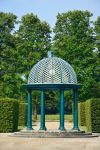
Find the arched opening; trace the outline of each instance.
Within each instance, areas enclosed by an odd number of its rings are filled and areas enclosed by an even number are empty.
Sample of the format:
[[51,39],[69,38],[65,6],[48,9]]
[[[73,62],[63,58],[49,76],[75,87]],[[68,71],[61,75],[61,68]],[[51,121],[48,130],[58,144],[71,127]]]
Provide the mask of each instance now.
[[[48,130],[53,130],[51,129],[55,130],[59,128],[60,116],[60,92],[61,91],[52,89],[50,90],[45,90],[44,93],[45,109],[44,107],[45,111],[45,125]],[[72,117],[73,119],[72,110],[73,97],[72,90],[68,90],[70,91],[64,91],[64,118],[65,128],[70,129],[72,128],[72,122],[73,124]],[[38,126],[40,126],[41,111],[40,104],[40,93],[42,92],[34,90],[32,93],[32,115],[33,127],[34,129],[38,129]]]

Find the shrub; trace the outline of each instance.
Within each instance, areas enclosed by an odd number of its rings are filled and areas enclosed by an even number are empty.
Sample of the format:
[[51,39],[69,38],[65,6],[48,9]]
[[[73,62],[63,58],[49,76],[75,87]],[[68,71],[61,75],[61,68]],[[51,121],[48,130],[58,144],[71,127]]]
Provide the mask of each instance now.
[[86,125],[87,131],[92,131],[91,128],[91,106],[90,101],[92,100],[87,100],[86,103]]
[[18,125],[21,126],[26,126],[27,122],[27,103],[20,103],[19,106],[19,114]]
[[19,104],[17,100],[8,98],[2,98],[4,99],[0,99],[0,132],[12,132],[17,131],[18,127],[18,116]]
[[90,131],[100,133],[100,99],[98,98],[94,98],[96,99],[90,99],[86,101],[86,123],[87,131]]
[[78,113],[79,125],[81,126],[85,126],[86,125],[86,121],[85,108],[85,101],[83,102],[79,102],[78,105]]

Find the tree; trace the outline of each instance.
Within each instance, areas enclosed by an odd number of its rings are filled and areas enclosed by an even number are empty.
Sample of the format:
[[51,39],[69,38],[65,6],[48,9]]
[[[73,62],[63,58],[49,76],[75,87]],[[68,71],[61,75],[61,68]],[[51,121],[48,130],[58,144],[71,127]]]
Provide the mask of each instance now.
[[98,52],[100,56],[100,16],[98,16],[97,19],[94,24],[95,26],[96,40],[96,47],[98,51]]
[[60,95],[58,90],[54,91],[56,90],[52,91],[54,90],[50,91],[52,90],[48,90],[47,92],[46,90],[45,97],[45,105],[46,105],[45,109],[47,114],[55,114],[59,113],[59,109],[60,105],[59,107],[60,103],[59,101],[60,97],[59,99]]
[[94,70],[96,63],[96,61],[93,55],[95,54],[93,52],[95,40],[93,36],[94,30],[92,26],[91,25],[90,18],[92,15],[91,13],[87,11],[82,11],[76,10],[74,11],[70,11],[65,13],[59,14],[58,13],[57,20],[54,30],[55,35],[54,40],[55,53],[70,63],[74,69],[76,73],[78,78],[78,82],[82,84],[82,86],[80,90],[80,100],[83,100],[91,97],[96,93],[91,93],[91,92],[93,88],[96,83],[94,76]]
[[36,90],[32,92],[33,104],[33,109],[34,121],[38,120],[37,119],[37,114],[39,114],[39,110],[40,106],[39,107],[40,101],[40,91],[36,91]]
[[[32,13],[26,15],[21,18],[20,25],[18,30],[15,34],[16,40],[16,47],[19,54],[18,57],[18,71],[23,77],[24,75],[24,83],[27,82],[28,76],[30,71],[35,64],[41,59],[47,55],[47,52],[50,48],[51,47],[50,40],[51,37],[50,36],[51,31],[49,25],[45,22],[40,21],[40,20],[37,16]],[[34,109],[35,119],[37,116],[37,107],[39,102],[38,93],[34,91],[33,94],[33,100],[34,106],[32,107],[36,109]]]
[[11,97],[18,98],[18,97],[20,90],[21,79],[19,75],[19,74],[16,73],[16,58],[17,52],[16,48],[15,39],[13,35],[13,30],[16,23],[16,19],[17,19],[16,15],[15,15],[11,13],[5,13],[1,12],[0,15],[0,58],[1,62],[0,67],[0,96],[3,97]]
[[19,53],[19,57],[18,59],[21,66],[19,68],[19,72],[23,73],[24,74],[26,79],[27,79],[30,70],[36,62],[37,62],[47,54],[47,52],[50,48],[50,35],[51,31],[49,25],[45,22],[40,21],[40,19],[35,15],[31,13],[32,14],[28,14],[24,16],[23,16],[20,22],[19,30],[17,31],[15,35],[17,39],[17,41],[16,46]]
[[94,75],[96,83],[95,84],[93,88],[93,91],[96,91],[92,93],[95,93],[95,96],[93,97],[100,97],[100,91],[99,93],[100,89],[100,66],[99,68],[100,62],[100,16],[98,16],[96,21],[94,22],[95,30],[95,48],[93,54],[94,52],[94,57],[96,61],[95,67],[94,70]]

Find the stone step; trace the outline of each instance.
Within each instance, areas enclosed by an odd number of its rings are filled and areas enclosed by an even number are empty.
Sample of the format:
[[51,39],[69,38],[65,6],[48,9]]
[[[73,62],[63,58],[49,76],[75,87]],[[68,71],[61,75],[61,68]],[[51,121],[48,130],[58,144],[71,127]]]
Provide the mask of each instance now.
[[86,133],[82,131],[80,132],[81,131],[77,132],[73,132],[61,131],[30,131],[32,132],[27,131],[24,131],[20,132],[16,132],[13,134],[8,136],[19,137],[34,138],[88,138],[93,137],[97,137],[99,136],[95,134],[95,135],[91,133]]

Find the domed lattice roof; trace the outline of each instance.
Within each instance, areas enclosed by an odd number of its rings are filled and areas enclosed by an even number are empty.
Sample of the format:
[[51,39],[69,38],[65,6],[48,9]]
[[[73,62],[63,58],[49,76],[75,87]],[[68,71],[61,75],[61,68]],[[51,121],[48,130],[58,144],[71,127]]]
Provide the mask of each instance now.
[[28,84],[77,84],[77,78],[74,70],[71,65],[62,59],[61,59],[57,57],[52,57],[49,52],[49,57],[47,58],[45,58],[41,60],[34,66],[33,67],[30,72],[28,80]]

